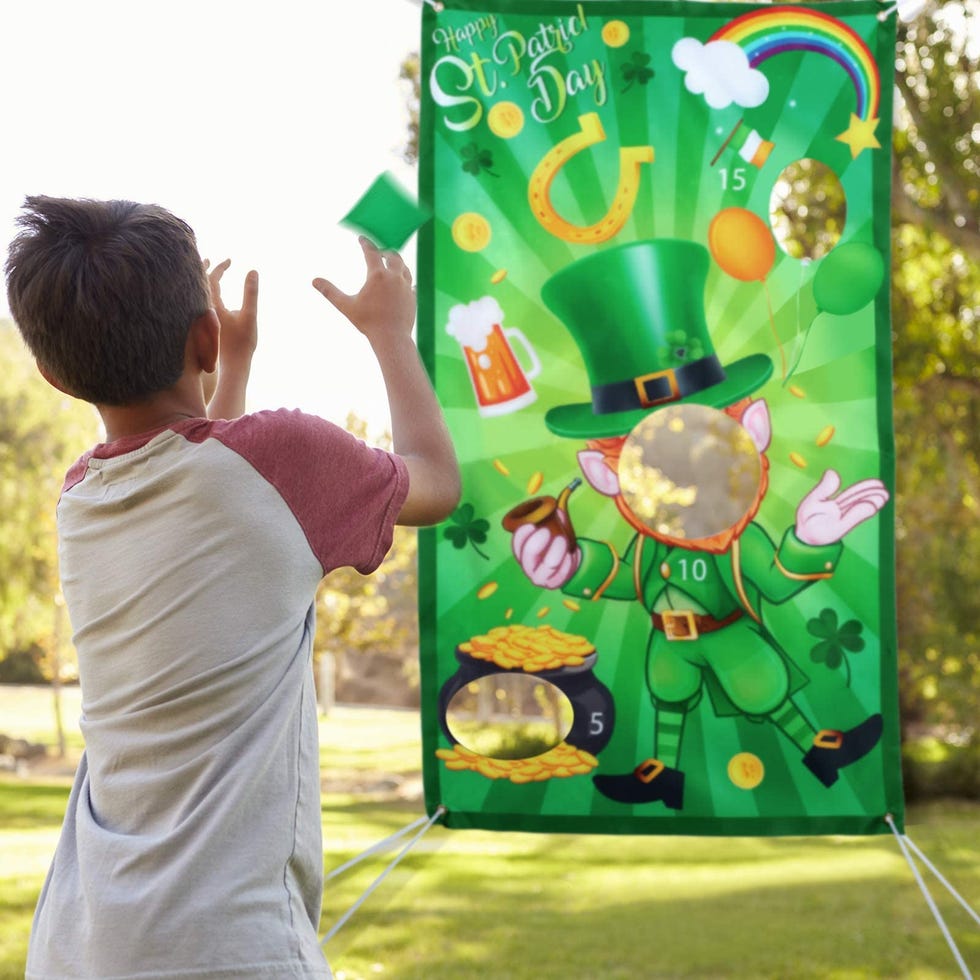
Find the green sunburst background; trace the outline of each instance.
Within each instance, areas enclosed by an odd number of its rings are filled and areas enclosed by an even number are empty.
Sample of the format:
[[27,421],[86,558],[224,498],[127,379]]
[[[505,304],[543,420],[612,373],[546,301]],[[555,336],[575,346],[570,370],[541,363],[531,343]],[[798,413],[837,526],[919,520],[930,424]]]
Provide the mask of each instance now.
[[[589,385],[581,357],[566,328],[542,305],[541,286],[557,270],[596,250],[646,238],[681,238],[707,245],[709,222],[723,208],[741,206],[767,219],[773,185],[784,167],[809,156],[834,170],[847,194],[847,218],[841,242],[871,242],[887,260],[893,18],[879,23],[877,3],[859,0],[832,9],[865,40],[882,69],[881,150],[866,150],[852,160],[849,147],[833,138],[846,129],[856,96],[846,73],[831,59],[810,53],[783,54],[763,63],[771,93],[760,108],[713,110],[684,87],[682,74],[671,62],[671,48],[682,36],[706,39],[753,4],[463,1],[450,0],[439,14],[426,4],[422,28],[422,114],[420,196],[436,217],[420,234],[419,343],[453,434],[463,473],[463,500],[491,525],[482,558],[473,548],[455,548],[438,527],[423,533],[420,557],[424,762],[427,807],[446,806],[448,826],[586,832],[655,833],[887,833],[886,812],[901,820],[894,619],[892,506],[848,535],[837,573],[782,606],[765,608],[766,623],[810,680],[797,699],[818,727],[848,728],[878,709],[886,715],[886,735],[874,753],[827,790],[800,764],[799,753],[771,725],[715,716],[706,697],[687,724],[682,752],[687,784],[684,810],[622,806],[599,795],[586,775],[522,785],[446,769],[434,752],[449,745],[438,726],[438,690],[457,669],[456,644],[504,623],[548,624],[590,638],[599,653],[594,673],[614,694],[617,721],[597,771],[626,772],[652,753],[653,713],[643,677],[650,619],[638,603],[599,601],[572,611],[560,594],[533,587],[514,560],[501,517],[527,495],[527,480],[538,471],[545,479],[540,492],[555,495],[579,473],[576,454],[585,444],[552,436],[543,421],[552,406],[589,401]],[[705,292],[706,317],[722,364],[757,351],[771,355],[777,371],[761,391],[773,418],[770,487],[757,519],[777,541],[794,520],[796,505],[831,466],[846,485],[878,475],[894,493],[887,277],[872,304],[849,316],[817,315],[811,285],[816,268],[779,251],[765,284],[737,282],[712,262]],[[547,25],[576,16],[580,7],[588,25],[569,52],[549,54],[544,62],[564,72],[598,61],[604,66],[607,101],[598,107],[590,90],[571,97],[558,119],[541,124],[532,117],[527,61],[517,77],[498,70],[496,92],[479,96],[484,115],[475,127],[456,133],[445,123],[464,119],[470,110],[442,108],[432,101],[428,79],[439,57],[493,58],[490,34],[453,52],[433,41],[434,33],[496,15],[498,33],[515,30],[528,38]],[[510,415],[480,417],[459,345],[445,330],[451,307],[488,295],[500,302],[506,327],[519,327],[542,360],[534,403]],[[559,215],[585,226],[604,216],[617,186],[620,146],[653,145],[656,161],[644,165],[636,204],[622,232],[599,246],[572,245],[553,236],[536,221],[527,203],[527,180],[548,149],[579,130],[578,115],[597,111],[608,139],[573,157],[554,180],[551,199]],[[817,639],[805,626],[825,608],[862,623],[865,648],[848,655],[850,674],[810,659]],[[632,534],[610,502],[583,484],[568,505],[577,532],[625,548]],[[725,137],[740,118],[776,145],[764,167],[749,167],[729,148],[710,166]],[[452,222],[462,212],[478,212],[489,222],[493,238],[480,252],[464,252],[453,241]],[[727,762],[736,752],[752,752],[765,763],[765,780],[753,790],[739,789],[727,778]],[[524,110],[523,130],[502,140],[487,127],[486,111],[503,99]],[[767,288],[777,331],[791,358],[802,331],[814,325],[796,374],[784,385],[768,312]],[[608,48],[600,32],[609,20],[623,20],[631,33],[625,46]],[[653,77],[630,84],[623,69],[637,52],[649,56]],[[491,154],[493,166],[464,170],[474,147]],[[829,444],[817,446],[817,435],[829,425],[836,431]],[[482,601],[476,592],[491,581],[498,589]],[[508,274],[496,285],[490,279],[501,268]]]

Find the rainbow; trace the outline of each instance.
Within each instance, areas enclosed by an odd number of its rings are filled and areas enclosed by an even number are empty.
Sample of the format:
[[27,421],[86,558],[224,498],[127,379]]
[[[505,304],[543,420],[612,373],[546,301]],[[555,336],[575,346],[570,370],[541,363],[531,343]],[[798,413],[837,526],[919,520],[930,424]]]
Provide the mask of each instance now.
[[829,57],[843,67],[852,81],[857,97],[856,116],[866,122],[877,119],[881,91],[879,70],[866,44],[854,30],[839,20],[824,13],[804,7],[780,6],[751,12],[734,19],[716,32],[709,41],[725,40],[737,44],[746,53],[753,68],[772,57],[789,51],[809,51]]

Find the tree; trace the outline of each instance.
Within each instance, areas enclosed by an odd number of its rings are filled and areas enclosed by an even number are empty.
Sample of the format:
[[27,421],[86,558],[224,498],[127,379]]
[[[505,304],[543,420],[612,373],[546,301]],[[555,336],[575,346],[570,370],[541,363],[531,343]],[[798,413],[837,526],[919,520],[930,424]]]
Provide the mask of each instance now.
[[[315,647],[317,658],[331,653],[336,665],[338,697],[342,700],[416,706],[418,699],[417,534],[413,528],[398,526],[395,530],[392,548],[378,569],[371,576],[363,576],[350,567],[341,568],[329,574],[320,585],[317,600],[317,626]],[[359,438],[367,439],[367,424],[352,414],[347,419],[347,429]],[[370,442],[390,448],[390,437],[386,434]]]
[[406,162],[414,164],[418,162],[421,80],[421,63],[420,56],[417,52],[407,55],[400,68],[400,79],[407,84],[406,107],[408,116],[407,125],[408,134],[406,143],[403,148],[403,157]]
[[980,24],[980,2],[970,0],[937,9],[900,31],[896,63],[901,102],[894,142],[892,299],[894,332],[895,418],[898,470],[897,503],[899,628],[903,719],[907,726],[946,724],[959,739],[972,733],[980,688],[980,604],[975,583],[980,563],[980,363],[977,331],[980,327],[980,255],[978,157],[980,107],[977,28]]
[[58,392],[41,379],[16,330],[9,321],[0,321],[0,517],[4,529],[0,537],[0,668],[6,660],[23,668],[27,660],[34,665],[39,676],[50,678],[67,649],[63,649],[57,565],[55,509],[64,476],[71,463],[97,440],[98,422],[93,408]]

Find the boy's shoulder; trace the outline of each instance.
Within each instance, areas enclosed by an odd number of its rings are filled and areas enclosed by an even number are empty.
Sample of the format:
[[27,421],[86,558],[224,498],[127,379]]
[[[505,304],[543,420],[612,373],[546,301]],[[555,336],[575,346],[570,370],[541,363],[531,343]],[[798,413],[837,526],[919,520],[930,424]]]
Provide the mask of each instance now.
[[150,452],[157,446],[176,437],[197,445],[214,439],[254,461],[262,457],[281,460],[291,452],[307,452],[312,444],[320,452],[329,452],[332,445],[340,449],[358,440],[334,422],[294,409],[256,411],[231,420],[214,420],[203,418],[188,418],[108,442],[99,443],[80,456],[67,471],[62,492],[66,492],[83,480],[91,467],[100,468],[107,462]]
[[[62,493],[62,503],[75,498],[86,507],[114,500],[117,504],[139,492],[159,502],[161,492],[179,481],[195,497],[203,486],[239,487],[241,495],[255,492],[259,486],[271,488],[302,528],[324,571],[347,563],[366,574],[378,565],[390,546],[394,523],[409,492],[407,464],[396,454],[370,446],[333,422],[300,411],[283,409],[249,414],[233,420],[184,419],[166,426],[96,446],[70,467]],[[73,519],[83,519],[90,511],[74,508]]]

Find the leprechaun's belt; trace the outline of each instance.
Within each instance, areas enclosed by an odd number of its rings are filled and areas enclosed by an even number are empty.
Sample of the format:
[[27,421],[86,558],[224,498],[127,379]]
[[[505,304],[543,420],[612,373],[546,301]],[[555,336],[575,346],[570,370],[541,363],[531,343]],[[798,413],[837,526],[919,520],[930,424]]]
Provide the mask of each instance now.
[[641,375],[624,380],[601,385],[594,385],[591,390],[593,410],[597,415],[650,407],[679,400],[725,380],[726,376],[717,355],[708,356],[676,367]]
[[664,633],[668,640],[696,640],[700,635],[718,630],[734,622],[743,615],[743,610],[737,608],[720,620],[709,615],[695,613],[689,610],[663,610],[661,614],[654,611],[651,615],[654,627]]

